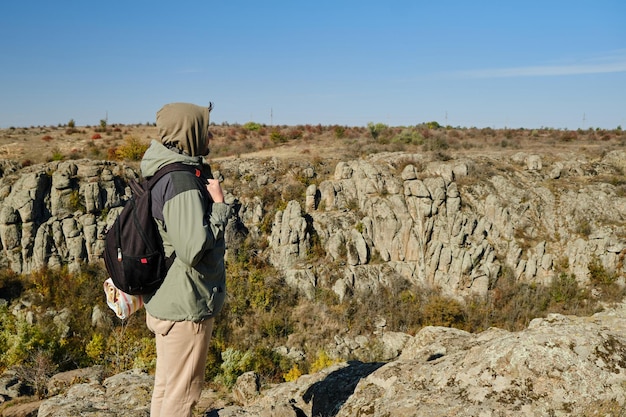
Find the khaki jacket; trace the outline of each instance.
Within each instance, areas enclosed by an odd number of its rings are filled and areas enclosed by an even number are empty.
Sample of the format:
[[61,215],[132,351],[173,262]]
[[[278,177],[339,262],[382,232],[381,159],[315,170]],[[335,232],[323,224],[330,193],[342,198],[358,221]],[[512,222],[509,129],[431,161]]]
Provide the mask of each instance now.
[[[212,203],[206,190],[200,189],[197,179],[188,171],[176,171],[167,174],[156,184],[152,191],[152,212],[159,226],[166,255],[176,252],[176,258],[163,283],[154,294],[144,296],[145,307],[149,314],[157,319],[176,321],[200,321],[218,314],[222,308],[226,297],[226,286],[224,256],[225,252],[224,233],[231,209],[226,203]],[[141,161],[141,172],[144,177],[152,176],[162,166],[175,162],[182,162],[201,168],[202,157],[182,155],[153,140]]]

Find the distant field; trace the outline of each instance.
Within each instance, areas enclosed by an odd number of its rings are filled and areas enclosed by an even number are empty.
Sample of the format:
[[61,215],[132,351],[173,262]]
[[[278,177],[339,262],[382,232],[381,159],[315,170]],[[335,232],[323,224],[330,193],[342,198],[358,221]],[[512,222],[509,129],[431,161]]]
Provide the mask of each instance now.
[[[519,151],[543,153],[565,152],[572,151],[594,154],[602,153],[626,145],[626,133],[619,128],[611,130],[589,129],[584,130],[459,128],[443,127],[434,122],[408,127],[394,127],[381,124],[371,124],[365,127],[307,125],[291,126],[268,126],[250,122],[243,125],[215,125],[212,129],[214,137],[211,144],[211,158],[244,156],[256,157],[319,158],[337,160],[358,158],[364,155],[379,152],[434,152],[443,160],[463,155],[498,154],[512,154]],[[0,129],[0,158],[14,160],[26,165],[56,160],[85,158],[96,159],[125,159],[118,151],[120,147],[128,146],[147,145],[150,140],[157,137],[157,128],[152,125],[73,126],[54,126]]]

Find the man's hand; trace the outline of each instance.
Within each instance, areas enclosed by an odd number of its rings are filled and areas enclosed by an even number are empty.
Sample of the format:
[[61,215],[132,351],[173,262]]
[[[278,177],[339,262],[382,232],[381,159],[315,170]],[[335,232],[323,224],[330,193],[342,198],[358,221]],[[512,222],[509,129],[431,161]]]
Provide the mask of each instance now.
[[223,191],[220,184],[218,180],[214,179],[208,179],[208,183],[206,187],[214,203],[224,203],[224,198]]

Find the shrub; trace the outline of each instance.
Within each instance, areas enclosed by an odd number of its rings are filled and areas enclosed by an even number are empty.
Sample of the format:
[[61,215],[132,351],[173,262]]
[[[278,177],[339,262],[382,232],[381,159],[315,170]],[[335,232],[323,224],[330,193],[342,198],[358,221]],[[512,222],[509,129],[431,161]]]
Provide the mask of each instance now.
[[550,298],[553,303],[559,304],[567,302],[572,302],[581,297],[581,291],[575,276],[571,274],[561,273],[553,279],[549,288]]
[[0,298],[5,300],[10,301],[20,296],[24,290],[24,285],[18,274],[11,270],[6,269],[4,270],[0,270]]
[[69,203],[68,208],[72,211],[82,211],[82,212],[86,211],[86,208],[79,190],[72,190],[69,196]]
[[464,321],[463,312],[463,307],[459,302],[453,299],[442,296],[434,296],[428,300],[423,309],[424,319],[429,325],[450,327],[454,326],[458,326]]
[[3,348],[0,357],[0,369],[5,369],[14,366],[27,366],[35,359],[33,355],[36,353],[40,354],[44,353],[59,360],[61,355],[61,348],[58,331],[50,319],[46,320],[41,320],[36,324],[28,323],[25,318],[14,318],[5,308],[0,311],[0,317],[2,325],[2,330],[0,333],[0,346]]
[[417,130],[409,129],[405,129],[397,135],[392,139],[395,142],[406,143],[404,144],[420,145],[424,142],[424,138]]
[[251,361],[251,352],[242,352],[229,346],[222,354],[221,372],[216,379],[228,387],[232,387],[235,383],[238,377],[248,368]]
[[322,350],[317,353],[316,360],[311,364],[310,371],[311,373],[315,373],[331,366],[339,362],[339,360],[333,359],[324,351]]
[[142,337],[139,341],[138,346],[140,350],[137,354],[134,359],[133,366],[134,369],[141,369],[145,371],[151,372],[156,369],[156,343],[154,337]]
[[115,154],[118,159],[125,160],[137,161],[141,159],[148,148],[150,146],[134,136],[130,135],[125,138],[125,142],[121,146],[116,149]]
[[38,349],[31,353],[25,363],[17,367],[17,371],[16,375],[29,386],[40,400],[46,397],[48,391],[47,386],[49,378],[56,372],[57,366],[51,356],[50,352],[40,349]]
[[[308,184],[300,182],[291,182],[285,186],[282,190],[281,197],[283,201],[288,202],[293,200],[303,203],[306,196],[306,188]],[[306,182],[311,181],[307,179]]]
[[431,137],[424,141],[424,150],[427,151],[439,151],[444,150],[449,148],[449,145],[446,139],[441,137]]
[[387,124],[379,123],[375,124],[371,122],[367,124],[370,134],[374,139],[378,139],[384,131],[385,132],[388,128]]
[[283,379],[287,382],[295,381],[296,380],[302,375],[302,371],[299,368],[297,364],[295,364],[287,373],[283,374]]
[[65,157],[63,153],[57,148],[55,148],[54,150],[53,148],[51,159],[52,157],[52,161],[62,161]]
[[273,143],[278,144],[283,143],[287,141],[287,139],[279,130],[275,129],[270,133],[270,138]]
[[93,140],[100,139],[103,137],[98,133],[96,133],[91,136],[92,141]]
[[563,132],[560,139],[564,142],[570,142],[578,139],[578,133],[575,131],[567,131]]
[[261,384],[277,383],[283,381],[283,373],[287,371],[291,365],[291,364],[285,369],[283,365],[287,364],[287,362],[283,362],[281,355],[269,347],[257,345],[252,351],[249,366],[246,371],[250,370],[254,371],[259,375]]
[[100,364],[104,363],[106,351],[106,340],[103,334],[99,333],[94,333],[91,339],[85,347],[85,352],[88,357],[92,362],[96,364]]
[[[121,321],[118,325],[112,328],[106,341],[105,363],[109,369],[108,371],[112,374],[118,373],[133,368],[140,363],[142,368],[151,362],[145,360],[146,341],[145,336],[145,313],[142,309],[140,314],[136,313],[126,320]],[[141,326],[141,330],[136,326]]]
[[111,147],[107,149],[107,158],[111,160],[117,159],[117,154],[118,148],[116,147]]
[[291,129],[290,131],[289,129],[288,135],[289,139],[294,140],[296,140],[302,138],[303,133],[302,130],[298,129]]
[[46,142],[50,142],[49,141],[53,140],[52,136],[48,135],[46,135],[42,137],[42,140]]
[[617,280],[617,274],[608,272],[603,265],[598,257],[594,256],[588,264],[590,282],[595,285],[609,285],[615,283]]
[[246,130],[251,131],[258,131],[261,129],[262,125],[253,121],[245,123],[242,127]]

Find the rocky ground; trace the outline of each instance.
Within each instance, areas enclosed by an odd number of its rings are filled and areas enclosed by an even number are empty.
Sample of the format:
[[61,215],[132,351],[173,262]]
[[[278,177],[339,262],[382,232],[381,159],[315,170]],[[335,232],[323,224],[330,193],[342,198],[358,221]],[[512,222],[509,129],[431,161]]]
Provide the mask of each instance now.
[[[426,327],[413,337],[406,337],[399,356],[387,362],[342,362],[312,375],[304,375],[295,381],[259,389],[257,374],[249,373],[240,376],[233,391],[236,404],[225,403],[216,392],[208,390],[204,392],[196,414],[208,417],[269,417],[430,416],[434,417],[467,416],[622,416],[626,408],[626,305],[621,305],[590,317],[553,315],[532,321],[527,329],[519,332],[509,332],[495,328],[476,334],[440,327]],[[99,367],[58,375],[49,382],[50,391],[57,394],[46,400],[3,409],[2,416],[72,417],[77,416],[123,416],[148,417],[152,377],[140,372],[130,371],[104,379]]]

